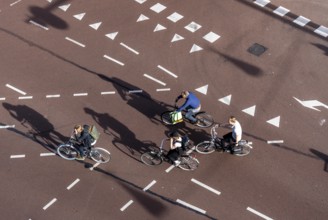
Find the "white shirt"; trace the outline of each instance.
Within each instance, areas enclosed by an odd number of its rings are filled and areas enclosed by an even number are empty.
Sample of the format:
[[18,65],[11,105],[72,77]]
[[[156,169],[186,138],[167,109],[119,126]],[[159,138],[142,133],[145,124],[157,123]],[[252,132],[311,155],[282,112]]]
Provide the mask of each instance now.
[[242,135],[242,129],[240,123],[237,121],[236,121],[232,129],[232,136],[236,141],[236,137],[239,136],[240,136],[241,139]]

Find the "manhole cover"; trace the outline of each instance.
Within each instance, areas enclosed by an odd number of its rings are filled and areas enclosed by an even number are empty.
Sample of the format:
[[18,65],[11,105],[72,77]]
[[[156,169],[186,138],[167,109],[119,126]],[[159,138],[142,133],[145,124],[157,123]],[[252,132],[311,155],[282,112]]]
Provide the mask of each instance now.
[[263,54],[267,49],[267,48],[262,45],[255,43],[250,47],[248,48],[248,52],[249,52],[254,55],[259,56]]

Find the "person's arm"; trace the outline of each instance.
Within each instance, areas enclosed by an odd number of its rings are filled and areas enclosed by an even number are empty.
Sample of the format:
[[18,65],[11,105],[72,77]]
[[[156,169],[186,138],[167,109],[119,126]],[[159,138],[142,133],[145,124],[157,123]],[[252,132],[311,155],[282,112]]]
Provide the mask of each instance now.
[[187,108],[189,105],[190,101],[187,97],[187,99],[183,105],[176,110],[179,112],[180,112]]

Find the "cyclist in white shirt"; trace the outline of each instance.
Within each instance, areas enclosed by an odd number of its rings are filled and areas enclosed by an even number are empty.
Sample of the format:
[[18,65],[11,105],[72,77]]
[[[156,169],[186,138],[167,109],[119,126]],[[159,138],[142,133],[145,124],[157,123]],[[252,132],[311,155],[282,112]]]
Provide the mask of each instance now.
[[232,126],[232,132],[230,132],[223,136],[224,141],[223,146],[227,148],[226,150],[229,150],[232,154],[234,151],[234,146],[237,146],[242,137],[242,128],[240,124],[236,119],[234,116],[231,116],[228,121],[229,125]]

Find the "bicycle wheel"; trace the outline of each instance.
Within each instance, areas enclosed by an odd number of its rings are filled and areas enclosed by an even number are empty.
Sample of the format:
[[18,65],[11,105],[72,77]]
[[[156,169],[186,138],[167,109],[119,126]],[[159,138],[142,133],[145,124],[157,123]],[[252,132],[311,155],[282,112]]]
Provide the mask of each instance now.
[[92,160],[96,161],[94,162],[102,163],[106,163],[110,161],[111,157],[110,152],[102,148],[96,147],[92,148],[91,149],[90,154],[89,154]]
[[202,142],[198,144],[197,143],[196,150],[197,152],[203,154],[209,154],[214,152],[215,150],[215,145],[210,141],[204,141]]
[[205,112],[200,112],[195,115],[195,116],[197,120],[197,123],[194,125],[198,125],[196,126],[204,128],[209,127],[213,125],[214,121],[211,115],[210,115]]
[[173,123],[171,119],[170,114],[172,111],[166,111],[161,114],[161,119],[163,123],[169,125],[173,125]]
[[143,154],[142,153],[141,158],[142,162],[147,165],[152,166],[158,165],[162,163],[163,161],[161,157],[160,158],[156,152],[147,152]]
[[196,158],[190,155],[186,156],[188,157],[181,157],[180,161],[181,161],[179,165],[177,166],[183,170],[190,171],[194,170],[198,168],[199,162]]
[[239,147],[241,148],[237,151],[233,151],[235,152],[233,154],[237,156],[245,156],[249,154],[251,149],[252,148],[248,145],[246,144]]
[[57,152],[59,156],[67,160],[72,160],[76,159],[77,155],[78,157],[78,153],[77,149],[76,149],[69,144],[62,144],[57,148]]

